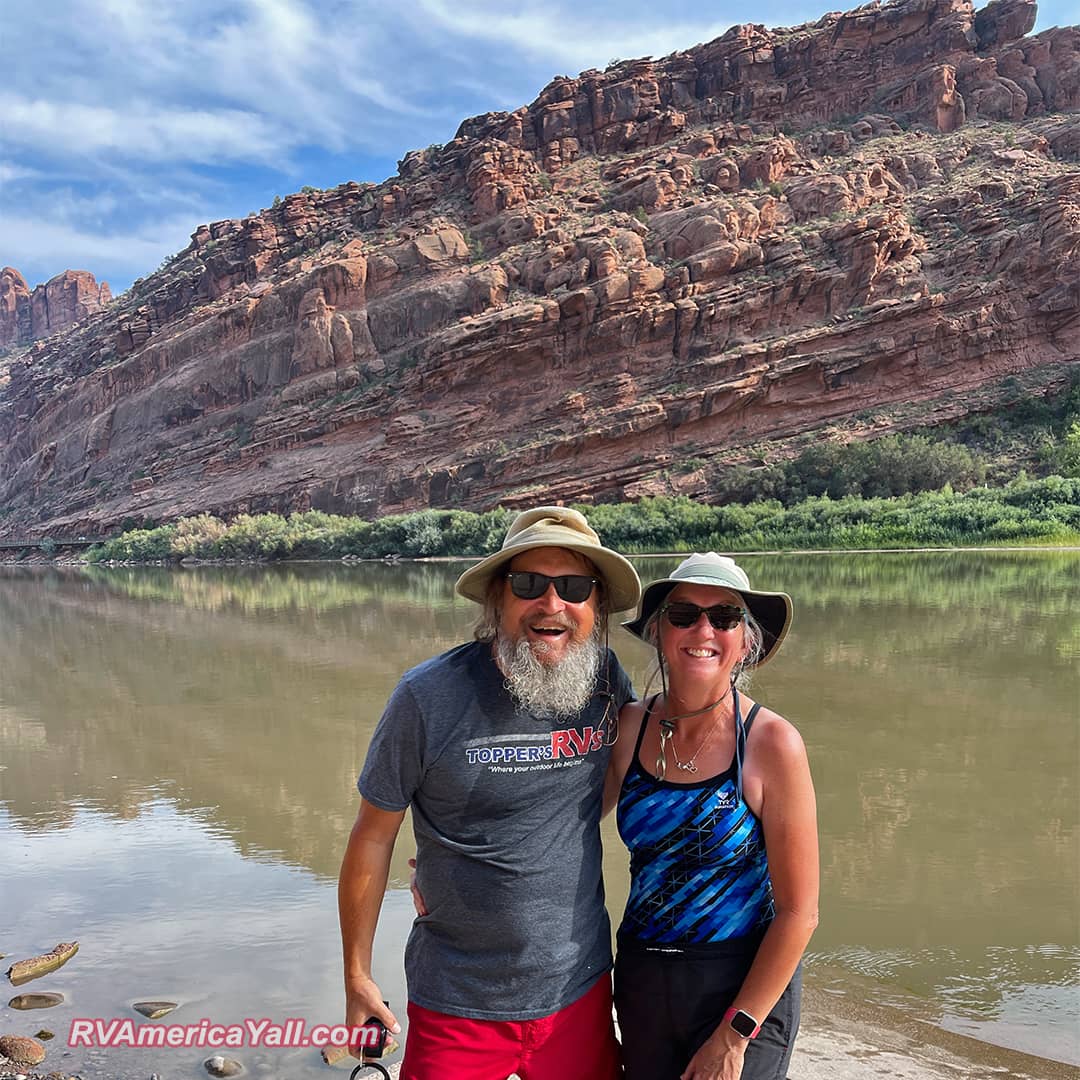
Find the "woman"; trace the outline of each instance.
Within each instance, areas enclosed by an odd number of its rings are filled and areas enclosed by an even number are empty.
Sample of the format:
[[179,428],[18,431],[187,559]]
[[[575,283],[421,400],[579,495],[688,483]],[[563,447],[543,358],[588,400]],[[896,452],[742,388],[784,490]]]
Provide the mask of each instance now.
[[627,1080],[784,1080],[799,1019],[800,961],[817,920],[818,870],[815,798],[804,745],[793,725],[738,691],[739,676],[773,657],[791,622],[791,599],[785,594],[751,590],[746,574],[729,558],[710,553],[688,557],[670,576],[645,588],[638,617],[625,627],[656,647],[663,692],[625,706],[620,715],[623,737],[615,744],[605,790],[605,808],[618,804],[618,828],[631,853],[631,890],[618,938],[615,995]]

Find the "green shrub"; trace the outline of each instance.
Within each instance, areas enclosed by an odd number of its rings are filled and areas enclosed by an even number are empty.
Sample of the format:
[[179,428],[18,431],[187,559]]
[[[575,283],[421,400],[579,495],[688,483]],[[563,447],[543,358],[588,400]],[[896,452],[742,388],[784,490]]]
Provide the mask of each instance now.
[[154,529],[133,529],[92,549],[88,556],[93,561],[125,561],[144,562],[166,560],[172,557],[171,544],[176,530],[176,526],[164,526]]
[[287,522],[280,515],[274,514],[253,515],[241,514],[231,523],[215,544],[217,555],[228,558],[280,558],[288,556],[293,548]]
[[1076,478],[1080,477],[1080,419],[1073,421],[1061,440],[1050,452],[1050,459],[1057,472],[1064,477]]
[[809,448],[792,461],[759,469],[740,466],[726,468],[716,476],[714,487],[719,498],[748,502],[762,498],[777,498],[785,505],[793,505],[808,497],[828,494],[834,497],[854,495],[866,498],[894,497],[910,493],[938,490],[947,485],[964,490],[982,482],[985,476],[985,464],[977,454],[960,444],[935,441],[923,435],[891,435],[872,441],[847,444],[824,442]]
[[227,531],[225,523],[209,514],[203,514],[181,519],[177,521],[171,543],[171,554],[177,558],[192,557],[211,558],[216,554],[217,544]]

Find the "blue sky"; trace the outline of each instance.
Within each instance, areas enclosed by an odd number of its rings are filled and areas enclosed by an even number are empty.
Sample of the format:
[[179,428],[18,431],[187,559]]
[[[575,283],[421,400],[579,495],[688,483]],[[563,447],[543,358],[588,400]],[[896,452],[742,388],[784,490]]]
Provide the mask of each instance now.
[[[409,150],[449,140],[465,116],[527,104],[553,76],[607,65],[612,59],[664,54],[712,39],[738,21],[790,26],[819,18],[827,6],[802,0],[763,0],[755,5],[549,0],[410,0],[396,4],[356,0],[32,0],[6,5],[0,27],[0,264],[19,268],[32,287],[65,269],[88,269],[118,292],[184,246],[198,223],[245,215],[306,184],[327,188],[349,180],[378,182],[396,172],[396,162]],[[1077,21],[1075,0],[1042,3],[1036,30]]]

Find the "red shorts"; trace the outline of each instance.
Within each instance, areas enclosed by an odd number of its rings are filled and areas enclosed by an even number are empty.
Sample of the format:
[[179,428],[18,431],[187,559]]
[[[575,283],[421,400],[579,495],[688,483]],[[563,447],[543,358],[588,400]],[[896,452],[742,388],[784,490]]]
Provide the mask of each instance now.
[[469,1019],[429,1010],[410,1002],[408,1008],[409,1026],[400,1080],[504,1080],[514,1072],[523,1080],[616,1080],[621,1075],[618,1048],[614,1033],[610,975],[604,975],[579,999],[550,1016],[524,1021],[500,1021]]

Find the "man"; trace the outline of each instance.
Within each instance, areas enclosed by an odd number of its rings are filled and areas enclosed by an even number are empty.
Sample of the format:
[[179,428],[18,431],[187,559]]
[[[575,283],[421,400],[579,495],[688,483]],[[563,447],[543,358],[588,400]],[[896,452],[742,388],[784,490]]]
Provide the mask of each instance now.
[[376,729],[358,785],[363,799],[341,868],[339,898],[345,968],[347,1024],[358,1025],[374,1015],[397,1032],[401,1030],[371,977],[372,942],[395,840],[406,808],[411,805],[418,857],[418,884],[427,912],[415,921],[405,954],[410,1026],[400,1080],[500,1080],[515,1072],[525,1080],[613,1080],[619,1072],[611,1017],[609,927],[603,901],[599,824],[604,776],[619,709],[632,695],[628,679],[606,644],[607,615],[636,606],[641,589],[636,573],[625,559],[602,545],[581,514],[559,506],[522,512],[512,523],[500,551],[473,566],[457,582],[458,593],[484,605],[476,639],[408,671],[395,690]]

